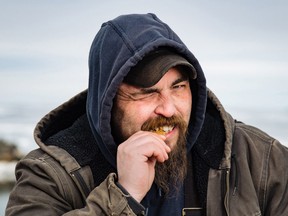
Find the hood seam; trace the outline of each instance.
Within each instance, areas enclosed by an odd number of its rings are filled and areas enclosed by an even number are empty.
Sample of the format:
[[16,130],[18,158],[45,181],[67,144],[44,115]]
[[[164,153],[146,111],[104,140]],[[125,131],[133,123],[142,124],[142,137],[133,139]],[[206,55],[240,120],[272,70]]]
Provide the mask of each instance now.
[[134,56],[136,49],[136,48],[132,42],[132,40],[130,40],[128,36],[121,28],[118,24],[111,21],[109,21],[108,24],[117,34],[122,40],[128,49]]

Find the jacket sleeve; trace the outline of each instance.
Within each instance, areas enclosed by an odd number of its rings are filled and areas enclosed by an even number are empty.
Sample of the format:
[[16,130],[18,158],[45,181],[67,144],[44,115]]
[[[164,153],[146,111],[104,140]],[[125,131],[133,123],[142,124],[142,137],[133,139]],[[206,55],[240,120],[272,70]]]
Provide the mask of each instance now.
[[267,172],[266,184],[266,188],[262,190],[264,194],[263,211],[265,216],[280,215],[288,215],[288,149],[282,145],[276,140],[271,146],[270,151],[269,157],[267,159],[267,170],[263,172]]
[[[83,201],[81,194],[68,174],[57,164],[48,163],[47,160],[39,158],[24,158],[16,165],[16,177],[17,181],[15,186],[10,195],[6,210],[6,216],[28,216],[41,214],[41,216],[57,216],[61,215],[70,216],[79,215],[84,216],[97,215],[136,215],[129,206],[128,199],[129,195],[125,195],[115,184],[116,174],[111,174],[97,187],[92,190],[85,201]],[[141,211],[139,215],[143,214]]]
[[[130,207],[128,199],[134,200],[129,194],[125,195],[121,189],[119,189],[115,183],[116,174],[112,173],[107,178],[107,179],[103,182],[91,192],[86,201],[87,205],[82,209],[69,212],[63,215],[66,216],[79,215],[83,216],[98,215],[136,215],[134,211]],[[137,211],[137,215],[144,215],[144,209],[139,203]]]

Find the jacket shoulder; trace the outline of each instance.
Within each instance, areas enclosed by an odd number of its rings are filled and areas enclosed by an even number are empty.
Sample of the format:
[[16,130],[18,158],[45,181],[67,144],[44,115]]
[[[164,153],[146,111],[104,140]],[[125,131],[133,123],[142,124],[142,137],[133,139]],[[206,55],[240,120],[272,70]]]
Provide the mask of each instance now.
[[[35,196],[37,200],[36,194],[38,194],[40,190],[42,194],[43,192],[43,197],[48,204],[57,198],[59,200],[65,201],[70,207],[73,206],[76,208],[84,205],[84,201],[83,194],[81,190],[77,184],[77,179],[73,179],[73,171],[80,171],[83,176],[88,175],[87,168],[75,169],[73,170],[73,165],[70,167],[65,166],[64,161],[60,162],[46,152],[41,149],[36,149],[27,154],[24,158],[19,161],[16,167],[16,181],[15,192],[18,197],[21,193],[22,189],[26,191],[25,194],[27,193],[27,188],[29,189],[31,196]],[[73,160],[73,158],[68,158],[66,152],[66,161]],[[51,147],[55,150],[56,147]],[[56,150],[61,151],[61,148]],[[89,180],[85,179],[86,183]],[[69,173],[69,168],[71,169]],[[83,173],[85,170],[85,174]]]
[[252,126],[237,122],[235,126],[235,129],[233,141],[233,154],[237,162],[237,166],[241,175],[238,180],[239,187],[245,188],[245,185],[249,185],[250,179],[254,189],[246,190],[250,197],[254,194],[250,191],[255,191],[255,195],[257,198],[261,211],[263,215],[284,215],[280,213],[281,209],[288,214],[288,188],[287,184],[288,178],[288,149],[277,140],[261,130]]

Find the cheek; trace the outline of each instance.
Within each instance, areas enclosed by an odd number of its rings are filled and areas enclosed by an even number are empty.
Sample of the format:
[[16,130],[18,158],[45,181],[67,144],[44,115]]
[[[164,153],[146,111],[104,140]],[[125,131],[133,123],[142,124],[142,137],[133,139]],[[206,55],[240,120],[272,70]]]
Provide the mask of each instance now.
[[122,136],[125,139],[129,138],[132,135],[140,130],[143,124],[149,117],[149,107],[138,104],[133,103],[133,105],[132,106],[129,102],[127,103],[123,102],[117,110],[117,112],[121,113],[121,115],[117,114],[118,118],[117,119],[118,123],[116,124],[119,125]]
[[186,112],[189,118],[190,118],[190,117],[192,110],[192,99],[191,96],[189,100],[187,100],[186,104],[187,110],[186,108]]
[[142,104],[137,104],[133,106],[132,105],[130,109],[126,109],[126,114],[124,120],[126,121],[126,126],[130,127],[129,126],[131,125],[127,125],[127,123],[130,123],[134,128],[135,132],[139,131],[144,122],[149,118],[151,112],[149,108],[149,107],[141,105]]
[[178,110],[181,114],[187,123],[189,122],[191,113],[192,111],[192,94],[188,93],[182,98],[177,102]]

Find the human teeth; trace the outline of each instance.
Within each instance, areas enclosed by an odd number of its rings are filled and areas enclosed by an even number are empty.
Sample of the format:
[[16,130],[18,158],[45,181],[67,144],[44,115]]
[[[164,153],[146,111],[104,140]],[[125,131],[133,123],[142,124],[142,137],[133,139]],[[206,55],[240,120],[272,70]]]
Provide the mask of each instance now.
[[172,126],[163,126],[161,127],[155,128],[154,132],[157,132],[155,133],[165,135],[167,133],[168,133],[173,130],[174,127]]
[[162,129],[163,127],[163,131],[168,132],[169,132],[174,128],[171,126],[163,126]]

